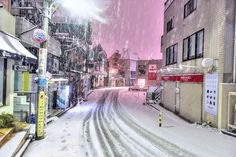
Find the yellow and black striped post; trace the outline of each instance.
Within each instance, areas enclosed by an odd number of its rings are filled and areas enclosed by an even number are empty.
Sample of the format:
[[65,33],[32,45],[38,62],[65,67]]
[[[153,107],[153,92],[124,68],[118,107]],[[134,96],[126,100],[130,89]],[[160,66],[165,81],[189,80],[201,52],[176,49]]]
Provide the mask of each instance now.
[[163,114],[161,111],[159,114],[158,121],[159,127],[162,127]]

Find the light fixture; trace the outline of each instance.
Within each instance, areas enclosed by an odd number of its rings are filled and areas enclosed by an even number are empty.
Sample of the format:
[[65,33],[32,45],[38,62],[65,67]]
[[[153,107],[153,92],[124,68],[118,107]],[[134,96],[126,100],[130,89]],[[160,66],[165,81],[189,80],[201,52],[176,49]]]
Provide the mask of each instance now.
[[102,23],[106,23],[107,22],[105,18],[100,15],[106,10],[106,9],[108,5],[107,3],[104,3],[108,1],[101,0],[103,1],[91,0],[64,0],[62,4],[62,6],[70,11],[72,16],[79,17],[80,19],[87,20],[96,20]]

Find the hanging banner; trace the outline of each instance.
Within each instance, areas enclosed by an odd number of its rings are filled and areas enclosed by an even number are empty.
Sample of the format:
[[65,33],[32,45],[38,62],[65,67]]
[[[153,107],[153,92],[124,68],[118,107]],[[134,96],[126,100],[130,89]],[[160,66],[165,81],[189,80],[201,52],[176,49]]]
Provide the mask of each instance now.
[[216,116],[217,115],[218,101],[218,74],[216,73],[212,74],[206,74],[205,77],[205,111],[211,114]]
[[45,109],[45,93],[44,91],[40,91],[39,93],[38,102],[37,119],[36,132],[36,137],[39,138],[39,139],[44,137],[44,125]]
[[148,76],[148,80],[156,80],[157,78],[157,65],[155,64],[150,64],[149,67]]

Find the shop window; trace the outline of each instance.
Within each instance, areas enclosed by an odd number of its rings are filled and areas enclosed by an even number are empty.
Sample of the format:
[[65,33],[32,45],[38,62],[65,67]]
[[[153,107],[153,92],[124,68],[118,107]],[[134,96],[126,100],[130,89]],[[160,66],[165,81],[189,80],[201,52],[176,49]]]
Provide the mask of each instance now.
[[167,48],[166,51],[166,65],[176,64],[177,62],[178,47],[176,43],[175,45],[173,45]]
[[1,86],[0,91],[0,106],[2,106],[6,105],[6,85],[7,83],[6,81],[7,77],[6,79],[7,75],[7,59],[4,59],[0,58],[0,88]]
[[184,6],[184,18],[185,18],[191,14],[192,12],[196,10],[197,6],[197,0],[189,0]]
[[197,32],[192,35],[188,37],[183,40],[183,61],[185,61],[189,60],[203,57],[204,41],[204,30],[200,30],[202,31]]

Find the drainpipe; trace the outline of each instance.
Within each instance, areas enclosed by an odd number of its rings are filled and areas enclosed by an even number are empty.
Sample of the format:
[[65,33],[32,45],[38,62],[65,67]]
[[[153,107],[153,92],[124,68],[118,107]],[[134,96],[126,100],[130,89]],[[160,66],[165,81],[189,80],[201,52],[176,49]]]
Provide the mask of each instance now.
[[[233,58],[234,56],[233,65],[233,83],[236,83],[236,7],[234,7],[234,47]],[[234,2],[234,6],[236,6],[236,2]]]

